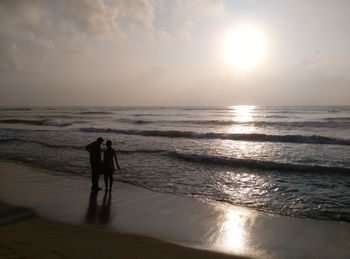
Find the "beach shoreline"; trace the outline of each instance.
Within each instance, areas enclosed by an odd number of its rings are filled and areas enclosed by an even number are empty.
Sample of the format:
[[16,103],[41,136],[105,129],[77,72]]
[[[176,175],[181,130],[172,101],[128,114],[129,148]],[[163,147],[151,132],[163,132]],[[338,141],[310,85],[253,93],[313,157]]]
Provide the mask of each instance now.
[[[106,192],[90,193],[90,180],[82,177],[71,178],[39,172],[34,169],[8,162],[0,162],[0,200],[8,204],[32,209],[39,217],[30,216],[13,224],[6,224],[1,227],[1,231],[6,231],[11,234],[11,227],[18,230],[33,227],[47,226],[53,224],[53,229],[65,228],[67,238],[73,238],[75,231],[80,233],[80,228],[99,233],[95,238],[103,240],[105,235],[135,235],[146,239],[150,237],[159,241],[147,241],[145,242],[163,242],[167,244],[153,244],[157,247],[167,246],[168,242],[175,243],[176,248],[184,246],[192,248],[184,248],[189,259],[197,257],[186,249],[197,248],[201,249],[199,253],[205,253],[202,249],[211,251],[210,258],[217,256],[228,256],[220,253],[227,253],[234,255],[261,258],[287,258],[296,257],[301,258],[308,257],[327,258],[331,257],[346,258],[350,255],[348,248],[350,244],[350,224],[345,222],[322,221],[303,218],[297,218],[274,215],[220,203],[205,203],[186,197],[153,192],[127,184],[117,182],[110,196]],[[135,244],[128,244],[134,246],[131,250],[137,250],[146,243],[142,242]],[[4,238],[0,243],[6,247],[11,247]],[[94,233],[86,233],[87,238],[93,240]],[[115,238],[117,243],[124,238],[119,236]],[[14,234],[12,242],[21,236]],[[158,258],[156,254],[154,257],[150,251],[149,258]],[[73,256],[73,251],[65,253]],[[21,246],[15,244],[15,249]],[[206,258],[201,255],[197,258]],[[134,254],[131,258],[138,257]],[[3,232],[2,236],[8,236]]]
[[[90,227],[65,224],[54,222],[39,217],[33,213],[24,217],[17,217],[5,222],[1,220],[0,229],[0,254],[1,258],[103,258],[219,258],[243,258],[243,257],[182,246],[157,239],[143,236],[107,231]],[[1,206],[13,210],[26,209],[10,206],[2,203]]]

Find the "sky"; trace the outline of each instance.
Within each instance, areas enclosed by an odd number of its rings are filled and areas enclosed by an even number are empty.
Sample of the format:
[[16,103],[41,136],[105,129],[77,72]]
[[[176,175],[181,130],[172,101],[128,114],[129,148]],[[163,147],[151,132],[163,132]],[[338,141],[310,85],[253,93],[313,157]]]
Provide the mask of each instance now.
[[[350,0],[344,0],[134,0],[0,0],[0,105],[92,106],[187,106],[240,105],[350,105]],[[263,57],[258,63],[248,68],[241,69],[229,64],[223,46],[228,34],[241,26],[250,26],[263,35],[265,41]]]

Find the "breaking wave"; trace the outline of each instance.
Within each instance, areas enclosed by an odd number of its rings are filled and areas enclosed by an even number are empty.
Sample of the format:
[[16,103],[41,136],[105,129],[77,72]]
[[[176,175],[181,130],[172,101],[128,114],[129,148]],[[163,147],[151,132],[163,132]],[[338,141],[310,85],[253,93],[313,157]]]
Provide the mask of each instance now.
[[331,167],[316,165],[295,164],[289,163],[283,163],[271,161],[244,159],[235,158],[227,157],[213,156],[209,155],[187,154],[176,152],[170,152],[169,155],[175,158],[193,162],[207,163],[210,164],[225,165],[235,167],[239,167],[251,169],[266,170],[274,170],[295,172],[316,173],[350,173],[350,168],[340,167]]
[[0,139],[0,144],[13,143],[29,143],[36,144],[50,148],[63,148],[74,149],[79,150],[83,148],[82,146],[66,145],[60,145],[52,144],[35,140],[30,140],[18,138],[9,138],[5,139]]
[[278,135],[256,134],[243,134],[221,133],[201,133],[189,131],[170,131],[148,130],[124,130],[120,129],[98,128],[80,128],[79,130],[82,132],[110,133],[132,135],[149,136],[161,137],[176,138],[206,139],[220,139],[229,140],[244,141],[267,142],[280,142],[297,143],[320,144],[343,145],[350,145],[350,140],[346,139],[341,139],[322,136],[316,135],[309,136],[299,135]]
[[[332,118],[332,120],[321,121],[261,121],[257,121],[245,122],[229,120],[180,120],[182,121],[176,120],[149,120],[145,119],[135,120],[126,118],[117,119],[117,121],[120,122],[135,124],[148,124],[155,123],[178,124],[176,125],[183,124],[189,125],[218,126],[243,125],[251,126],[264,127],[310,127],[329,127],[333,128],[346,127],[350,127],[350,120],[346,118]],[[331,121],[332,124],[328,123]]]
[[2,119],[1,118],[0,123],[5,124],[22,124],[27,125],[46,126],[53,126],[64,127],[72,125],[72,123],[55,121],[56,120],[49,120],[45,119],[35,120],[17,119]]

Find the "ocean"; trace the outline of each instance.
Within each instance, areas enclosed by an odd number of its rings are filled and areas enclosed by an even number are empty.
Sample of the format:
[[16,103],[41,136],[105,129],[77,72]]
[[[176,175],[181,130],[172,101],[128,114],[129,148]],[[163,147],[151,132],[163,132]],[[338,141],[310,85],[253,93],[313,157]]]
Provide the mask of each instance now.
[[0,159],[22,163],[44,170],[49,173],[65,176],[90,177],[89,156],[84,147],[100,136],[107,140],[112,140],[122,170],[116,172],[115,179],[155,191],[193,197],[197,199],[219,201],[280,215],[350,222],[350,106],[231,106],[223,107],[0,107]]

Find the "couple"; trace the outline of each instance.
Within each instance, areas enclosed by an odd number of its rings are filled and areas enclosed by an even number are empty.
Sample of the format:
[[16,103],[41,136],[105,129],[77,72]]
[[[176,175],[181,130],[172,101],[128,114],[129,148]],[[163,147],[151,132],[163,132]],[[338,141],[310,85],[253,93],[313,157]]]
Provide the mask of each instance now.
[[113,174],[115,170],[113,158],[114,158],[118,169],[120,169],[115,151],[112,147],[112,143],[109,139],[106,143],[107,148],[104,152],[103,162],[102,164],[101,157],[101,145],[104,140],[100,136],[97,140],[91,143],[85,147],[90,154],[90,163],[92,171],[92,185],[91,190],[101,190],[98,185],[99,179],[99,174],[102,173],[104,174],[105,187],[106,191],[112,191],[113,178]]

